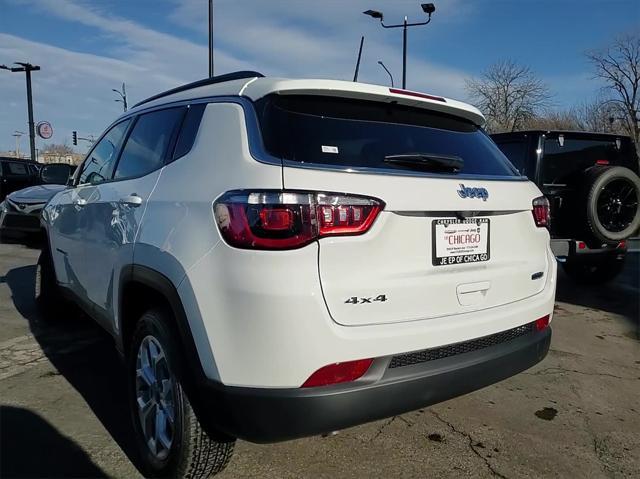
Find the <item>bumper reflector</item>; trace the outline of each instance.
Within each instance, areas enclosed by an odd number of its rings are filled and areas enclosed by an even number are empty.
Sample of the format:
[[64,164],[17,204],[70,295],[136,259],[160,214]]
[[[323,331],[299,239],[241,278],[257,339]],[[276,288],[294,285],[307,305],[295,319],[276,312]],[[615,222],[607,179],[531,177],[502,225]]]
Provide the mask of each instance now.
[[353,381],[363,376],[372,364],[373,359],[364,359],[360,360],[331,364],[323,367],[312,374],[301,387],[313,387],[330,385]]
[[540,318],[535,321],[535,326],[537,331],[541,331],[548,327],[549,325],[550,319],[550,315],[543,316],[545,317]]

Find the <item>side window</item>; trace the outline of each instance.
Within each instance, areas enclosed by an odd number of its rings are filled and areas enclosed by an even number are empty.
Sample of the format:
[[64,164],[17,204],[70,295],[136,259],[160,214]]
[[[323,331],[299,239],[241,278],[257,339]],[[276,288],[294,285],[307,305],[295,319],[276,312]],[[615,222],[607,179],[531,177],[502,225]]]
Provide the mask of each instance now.
[[5,174],[10,175],[27,176],[29,173],[26,164],[19,163],[15,162],[9,162],[5,163],[6,169]]
[[114,126],[98,143],[93,149],[83,163],[81,172],[77,184],[99,184],[110,178],[119,149],[121,143],[131,120],[128,119]]
[[115,171],[114,179],[123,179],[143,176],[159,168],[164,164],[168,149],[173,142],[182,121],[186,108],[182,107],[157,111],[142,115],[137,120],[127,140]]
[[176,160],[189,153],[195,141],[206,105],[207,104],[199,104],[191,105],[188,109],[177,140],[172,160]]

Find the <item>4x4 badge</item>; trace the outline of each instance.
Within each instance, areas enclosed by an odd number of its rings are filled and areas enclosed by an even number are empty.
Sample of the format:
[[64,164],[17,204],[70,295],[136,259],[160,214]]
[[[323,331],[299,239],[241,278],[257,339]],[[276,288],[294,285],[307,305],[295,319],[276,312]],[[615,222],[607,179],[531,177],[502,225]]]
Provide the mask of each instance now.
[[478,188],[479,187],[465,187],[464,184],[460,184],[460,188],[457,192],[461,198],[480,198],[484,201],[488,200],[489,195],[488,190],[482,187]]

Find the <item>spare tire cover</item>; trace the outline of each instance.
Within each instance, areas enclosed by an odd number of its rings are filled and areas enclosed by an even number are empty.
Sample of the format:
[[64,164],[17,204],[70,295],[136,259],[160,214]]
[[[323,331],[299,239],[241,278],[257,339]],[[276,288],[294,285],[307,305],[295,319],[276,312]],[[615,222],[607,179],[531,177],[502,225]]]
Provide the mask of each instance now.
[[594,167],[586,171],[586,207],[587,233],[593,240],[604,243],[615,243],[628,238],[640,228],[640,210],[639,206],[640,194],[640,179],[634,172],[627,168],[618,166],[610,167]]

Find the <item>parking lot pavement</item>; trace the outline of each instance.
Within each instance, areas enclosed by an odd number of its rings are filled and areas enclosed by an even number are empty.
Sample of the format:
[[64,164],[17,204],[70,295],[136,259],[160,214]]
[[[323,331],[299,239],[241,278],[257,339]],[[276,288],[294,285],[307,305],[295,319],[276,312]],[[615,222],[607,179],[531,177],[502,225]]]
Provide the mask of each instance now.
[[[509,477],[636,477],[640,468],[640,260],[635,252],[622,277],[607,287],[576,287],[561,274],[553,326],[554,334],[549,356],[535,368],[489,388],[429,408],[325,436],[271,445],[255,445],[239,441],[230,467],[219,477]],[[138,477],[124,390],[123,369],[107,335],[86,319],[62,319],[52,326],[39,320],[32,299],[37,250],[17,245],[0,245],[0,477]]]

